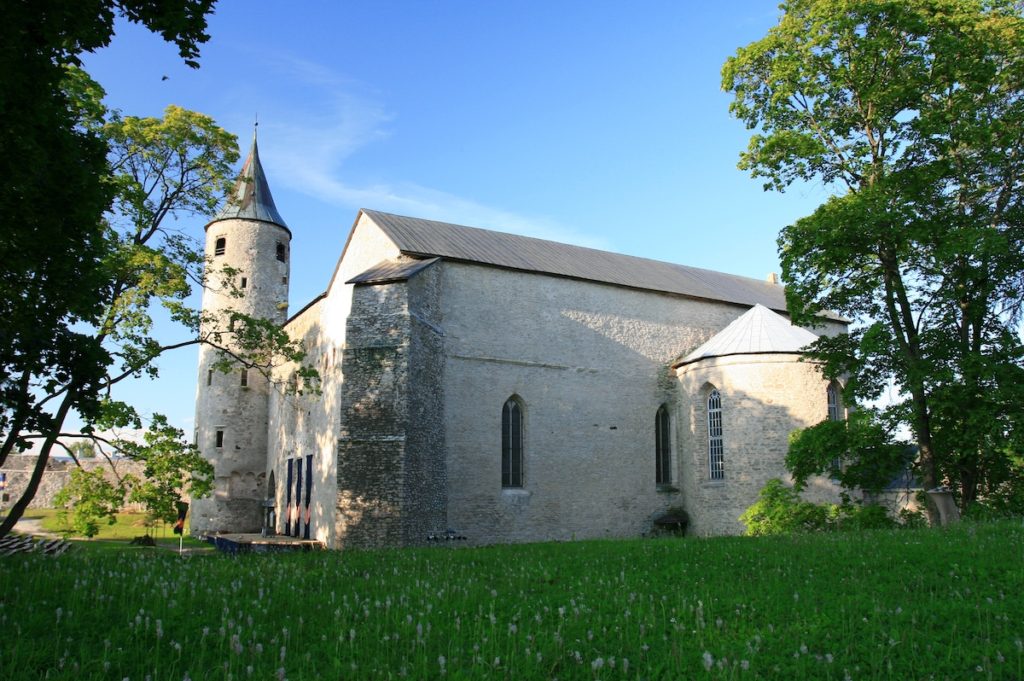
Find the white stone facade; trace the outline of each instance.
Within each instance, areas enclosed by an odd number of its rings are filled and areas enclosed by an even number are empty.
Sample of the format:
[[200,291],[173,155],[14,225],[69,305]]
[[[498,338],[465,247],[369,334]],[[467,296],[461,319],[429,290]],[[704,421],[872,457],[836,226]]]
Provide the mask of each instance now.
[[[493,244],[480,242],[478,260],[430,251],[414,242],[420,233],[395,237],[398,222],[382,227],[378,213],[360,212],[326,292],[285,323],[290,337],[302,340],[321,376],[320,390],[284,391],[292,368],[284,367],[265,390],[267,407],[263,410],[201,385],[196,410],[210,412],[198,436],[209,440],[214,417],[256,434],[263,423],[264,452],[254,438],[234,467],[256,470],[277,510],[277,531],[316,539],[331,547],[416,545],[450,528],[474,544],[644,535],[668,509],[686,509],[693,534],[730,534],[743,531],[738,519],[769,477],[787,477],[783,462],[790,432],[827,417],[826,383],[815,366],[793,352],[738,354],[680,362],[752,308],[749,304],[494,264]],[[502,485],[503,407],[513,397],[522,409],[522,480],[512,487]],[[713,387],[722,395],[725,477],[711,481],[708,469],[707,396]],[[669,412],[670,480],[656,481],[655,416],[662,406]],[[838,490],[824,478],[811,484],[816,498],[834,499]],[[825,320],[816,333],[842,333],[844,323]],[[483,232],[476,231],[466,239],[474,249]],[[736,286],[758,291],[759,284],[743,281]],[[763,289],[777,301],[782,291]]]

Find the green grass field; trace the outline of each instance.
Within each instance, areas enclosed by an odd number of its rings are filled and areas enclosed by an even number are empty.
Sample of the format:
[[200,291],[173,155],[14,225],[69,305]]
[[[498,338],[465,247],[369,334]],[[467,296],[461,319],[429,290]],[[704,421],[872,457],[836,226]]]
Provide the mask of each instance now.
[[366,552],[180,557],[168,551],[72,552],[57,559],[32,554],[0,559],[0,677],[7,679],[399,679],[704,679],[1023,679],[1024,671],[1024,524],[1009,521],[987,524],[965,523],[949,530],[904,530],[789,537],[608,541]]
[[[39,520],[41,528],[44,532],[66,536],[82,549],[88,551],[100,551],[117,550],[134,538],[147,534],[145,513],[131,512],[118,513],[114,525],[101,524],[98,535],[90,539],[75,536],[62,520],[58,509],[47,509],[31,508],[26,510],[23,520]],[[175,548],[179,547],[179,537],[174,535],[170,524],[160,523],[148,530],[159,547]],[[205,543],[186,536],[183,543],[185,547],[195,548],[209,546]]]

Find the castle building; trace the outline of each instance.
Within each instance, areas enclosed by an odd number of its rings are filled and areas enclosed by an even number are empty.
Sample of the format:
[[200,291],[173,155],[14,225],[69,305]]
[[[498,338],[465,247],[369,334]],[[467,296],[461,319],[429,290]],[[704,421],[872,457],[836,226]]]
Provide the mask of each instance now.
[[[837,387],[825,381],[814,363],[801,360],[801,350],[819,335],[843,333],[847,323],[827,315],[810,331],[788,323],[783,288],[776,283],[531,238],[368,210],[359,211],[326,290],[286,319],[290,232],[275,206],[254,144],[227,207],[206,227],[206,249],[212,265],[236,269],[236,290],[205,290],[203,312],[224,317],[232,309],[280,323],[291,337],[302,341],[321,379],[318,387],[295,382],[294,367],[282,367],[269,382],[252,372],[219,373],[217,349],[201,349],[196,406],[197,444],[215,466],[216,492],[194,503],[192,529],[197,533],[259,531],[265,499],[277,509],[277,532],[319,540],[335,548],[417,545],[451,529],[475,544],[644,535],[666,513],[685,509],[695,535],[741,533],[738,518],[770,477],[788,477],[783,463],[790,431],[843,415]],[[831,480],[812,480],[810,499],[835,499],[839,490]]]

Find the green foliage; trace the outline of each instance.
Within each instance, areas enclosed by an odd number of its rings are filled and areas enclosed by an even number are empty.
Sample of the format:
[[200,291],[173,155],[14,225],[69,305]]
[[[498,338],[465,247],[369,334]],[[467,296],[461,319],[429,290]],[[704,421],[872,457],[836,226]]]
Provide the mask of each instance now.
[[87,537],[94,537],[99,531],[101,522],[112,526],[116,521],[116,515],[124,500],[124,492],[120,485],[114,483],[104,475],[104,471],[100,467],[89,470],[75,468],[71,472],[68,482],[54,498],[55,505],[63,509],[60,515],[63,523],[77,535]]
[[206,496],[212,491],[214,471],[212,464],[201,456],[197,448],[183,443],[184,435],[181,430],[169,425],[164,417],[156,417],[145,433],[143,443],[118,441],[118,448],[126,455],[133,459],[144,463],[144,477],[129,486],[128,501],[142,504],[153,517],[164,522],[174,522],[177,517],[176,504],[186,492],[194,498]]
[[723,67],[723,87],[735,95],[730,111],[756,131],[739,165],[765,181],[765,187],[781,191],[795,182],[825,183],[834,194],[812,214],[783,229],[778,240],[789,309],[796,323],[808,324],[824,309],[834,310],[858,323],[848,337],[818,340],[810,354],[823,362],[827,378],[848,377],[847,404],[877,399],[892,379],[902,398],[881,417],[912,428],[920,448],[919,473],[926,488],[944,480],[957,488],[962,506],[1008,481],[1007,456],[1021,451],[1021,397],[1024,357],[1019,329],[1024,282],[1024,154],[1024,22],[1019,4],[1006,0],[788,0],[779,23],[764,38],[739,50]]
[[1023,526],[1017,521],[929,530],[856,532],[775,537],[568,542],[456,549],[434,548],[179,558],[171,552],[128,550],[107,554],[77,549],[56,560],[41,556],[0,557],[0,600],[18,644],[5,647],[5,670],[45,670],[51,680],[227,678],[240,679],[590,679],[844,679],[911,679],[1024,678],[1024,651],[1017,644],[1024,615]]
[[[170,223],[182,215],[211,214],[228,187],[238,152],[235,138],[205,115],[169,105],[162,117],[133,117],[105,109],[102,89],[68,58],[59,65],[61,101],[75,139],[88,141],[100,154],[86,170],[93,195],[80,187],[73,196],[88,210],[63,216],[55,224],[68,234],[31,230],[0,243],[20,256],[8,260],[25,271],[0,278],[0,308],[12,343],[0,343],[0,463],[14,448],[26,449],[31,440],[42,440],[37,468],[40,472],[69,411],[77,411],[86,422],[85,435],[115,427],[141,428],[143,421],[132,407],[110,398],[113,388],[126,377],[158,376],[157,358],[164,352],[205,342],[221,348],[226,365],[251,367],[270,377],[277,367],[289,363],[308,389],[317,390],[316,369],[302,365],[303,347],[270,322],[231,312],[224,318],[207,318],[187,304],[194,284],[233,279],[235,272],[207,265],[197,241],[172,228]],[[195,475],[191,492],[198,497],[209,490],[209,472],[160,415],[152,416],[151,441],[141,449],[123,441],[107,443],[125,455],[143,459],[151,481],[122,491],[150,506],[162,518],[189,474]],[[178,44],[186,58],[194,56],[212,1],[180,0],[168,3],[124,1],[99,6],[112,17],[115,7],[133,21],[142,21]],[[168,344],[153,334],[153,309],[159,306],[189,333],[186,340]],[[7,532],[35,494],[37,476],[0,525],[0,536]],[[38,195],[41,207],[68,208]],[[74,172],[80,169],[79,154],[67,158]],[[48,157],[36,167],[49,169],[54,161]],[[44,282],[45,290],[34,290],[36,279]],[[62,264],[51,273],[52,262]]]
[[75,458],[80,459],[91,459],[96,457],[95,445],[92,442],[83,440],[77,440],[69,445],[68,448]]
[[851,412],[846,420],[837,421],[827,420],[814,426],[792,432],[785,461],[787,469],[791,472],[797,490],[803,489],[811,476],[828,474],[848,490],[879,491],[910,464],[905,445],[893,442],[889,431],[872,410],[864,409]]
[[841,504],[818,504],[800,499],[797,489],[787,487],[780,479],[770,479],[760,493],[757,501],[744,512],[740,519],[747,527],[745,534],[749,536],[779,535],[809,532],[844,530],[889,529],[897,526],[884,507],[874,504],[853,504],[845,495]]
[[[87,419],[94,415],[99,396],[109,385],[108,368],[114,360],[102,334],[94,331],[109,324],[105,314],[119,291],[112,286],[107,258],[113,247],[112,234],[104,217],[113,205],[118,183],[109,181],[108,144],[101,134],[102,88],[71,67],[80,64],[79,55],[110,43],[116,18],[143,25],[177,46],[184,61],[194,67],[199,45],[207,40],[206,18],[215,0],[96,0],[92,2],[49,2],[43,7],[33,0],[12,0],[4,3],[4,20],[0,26],[0,174],[0,249],[7,254],[0,277],[0,315],[5,320],[0,346],[0,465],[13,452],[26,449],[35,435],[42,438],[36,472],[41,474],[68,412],[74,409]],[[0,525],[0,536],[7,534],[38,488],[39,475],[35,475]]]
[[746,532],[747,536],[759,536],[823,530],[828,528],[829,520],[827,508],[800,499],[797,491],[787,486],[779,479],[770,479],[760,492],[758,500],[741,515],[740,519],[747,527]]

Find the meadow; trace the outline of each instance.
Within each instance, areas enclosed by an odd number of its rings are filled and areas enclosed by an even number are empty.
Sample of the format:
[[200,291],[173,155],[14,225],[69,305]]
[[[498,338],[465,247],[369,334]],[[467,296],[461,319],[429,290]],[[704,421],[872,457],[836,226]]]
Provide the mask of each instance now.
[[1024,670],[1024,526],[1019,520],[991,523],[964,523],[951,529],[879,531],[785,537],[595,541],[467,548],[437,547],[408,550],[323,552],[300,554],[182,557],[163,549],[135,549],[116,552],[76,550],[56,559],[36,554],[0,558],[0,679],[175,679],[692,679],[1023,679]]

